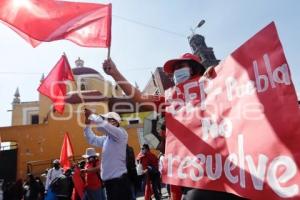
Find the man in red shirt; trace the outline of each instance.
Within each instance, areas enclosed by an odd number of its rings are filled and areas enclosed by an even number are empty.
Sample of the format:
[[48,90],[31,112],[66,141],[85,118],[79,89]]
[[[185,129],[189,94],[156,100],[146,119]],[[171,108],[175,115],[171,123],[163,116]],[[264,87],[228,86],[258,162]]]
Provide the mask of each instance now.
[[85,180],[86,184],[84,193],[83,200],[97,199],[98,200],[106,200],[104,190],[102,187],[102,182],[100,176],[100,162],[98,158],[100,153],[96,153],[95,149],[93,148],[86,148],[86,154],[82,156],[87,159],[87,161],[85,167],[82,171],[85,175]]
[[153,191],[156,200],[160,200],[160,190],[159,192],[160,186],[159,188],[160,180],[160,174],[158,170],[158,159],[156,155],[151,152],[148,144],[144,144],[142,147],[141,151],[138,155],[137,157],[137,161],[141,163],[143,167],[144,173],[145,196],[145,200],[147,200],[151,199],[151,195]]

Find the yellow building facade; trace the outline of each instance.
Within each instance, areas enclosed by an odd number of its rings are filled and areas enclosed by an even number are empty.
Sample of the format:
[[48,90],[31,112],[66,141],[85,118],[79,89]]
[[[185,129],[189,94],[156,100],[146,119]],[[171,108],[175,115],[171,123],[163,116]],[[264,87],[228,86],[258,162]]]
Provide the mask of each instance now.
[[[94,69],[83,66],[83,61],[79,58],[76,62],[76,67],[72,69],[76,82],[68,82],[68,91],[64,114],[63,115],[53,112],[52,103],[47,97],[40,94],[38,101],[28,102],[21,102],[18,88],[12,104],[12,126],[0,128],[0,135],[3,142],[11,141],[17,143],[17,170],[16,174],[17,178],[25,178],[27,172],[31,172],[36,175],[40,175],[45,169],[50,167],[53,159],[59,158],[64,135],[68,131],[74,151],[74,155],[78,158],[85,153],[85,149],[89,146],[83,135],[84,122],[83,109],[88,108],[99,114],[110,111],[109,101],[113,98],[123,97],[123,93],[119,87],[104,79],[102,75]],[[129,145],[133,147],[137,155],[143,142],[143,117],[147,117],[147,113],[134,115],[134,120],[139,119],[133,124],[130,123],[131,115],[125,114],[121,125],[127,130],[129,137]],[[102,152],[98,148],[97,152]]]

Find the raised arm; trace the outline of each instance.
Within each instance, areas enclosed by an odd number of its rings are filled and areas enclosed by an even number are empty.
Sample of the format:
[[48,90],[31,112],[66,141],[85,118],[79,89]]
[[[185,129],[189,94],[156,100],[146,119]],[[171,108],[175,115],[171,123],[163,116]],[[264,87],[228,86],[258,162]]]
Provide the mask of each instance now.
[[91,122],[91,123],[96,125],[97,129],[98,130],[103,132],[112,138],[116,141],[120,141],[118,140],[123,139],[127,138],[127,135],[124,130],[118,127],[116,127],[112,125],[106,121],[102,119],[103,118],[95,114],[90,114],[88,118]]
[[103,147],[103,144],[106,136],[99,136],[95,135],[95,134],[92,130],[90,126],[87,126],[84,130],[84,135],[89,144],[94,145],[92,146]]
[[108,59],[104,61],[103,66],[103,70],[104,70],[106,74],[110,75],[117,83],[122,89],[125,93],[126,95],[132,97],[134,101],[140,103],[148,102],[152,102],[154,101],[150,98],[147,98],[144,96],[142,94],[139,90],[129,83],[129,81],[120,73],[115,64],[111,59]]
[[90,110],[86,109],[84,110],[85,120],[86,128],[84,130],[84,135],[87,140],[89,144],[99,147],[102,147],[106,136],[99,136],[95,135],[95,134],[92,129],[90,123],[91,125],[91,119],[89,118],[92,114],[92,112]]

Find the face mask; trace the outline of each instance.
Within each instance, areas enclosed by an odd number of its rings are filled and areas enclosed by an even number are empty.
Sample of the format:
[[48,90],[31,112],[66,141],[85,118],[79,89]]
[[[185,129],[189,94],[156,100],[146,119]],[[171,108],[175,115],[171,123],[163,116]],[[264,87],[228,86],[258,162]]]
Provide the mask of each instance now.
[[94,162],[95,160],[95,158],[93,157],[89,157],[88,160],[88,162]]
[[59,169],[60,165],[59,167],[59,164],[54,164],[54,168],[57,169]]
[[174,71],[174,80],[176,85],[185,81],[189,79],[190,77],[190,69],[187,67],[183,67],[185,68],[181,68]]

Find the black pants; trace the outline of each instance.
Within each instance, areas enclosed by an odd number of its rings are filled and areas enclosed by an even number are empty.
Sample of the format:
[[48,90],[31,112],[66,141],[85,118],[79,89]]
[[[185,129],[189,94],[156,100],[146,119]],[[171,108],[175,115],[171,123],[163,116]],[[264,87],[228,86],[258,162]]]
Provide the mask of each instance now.
[[130,182],[128,178],[127,174],[123,174],[121,177],[112,179],[110,180],[104,181],[105,186],[106,190],[107,200],[131,200],[132,198],[130,186]]
[[161,191],[161,187],[160,174],[157,174],[153,176],[150,176],[151,183],[153,192],[156,200],[160,200],[161,198],[160,199]]

